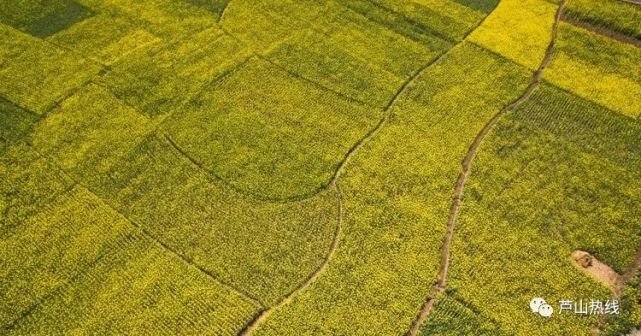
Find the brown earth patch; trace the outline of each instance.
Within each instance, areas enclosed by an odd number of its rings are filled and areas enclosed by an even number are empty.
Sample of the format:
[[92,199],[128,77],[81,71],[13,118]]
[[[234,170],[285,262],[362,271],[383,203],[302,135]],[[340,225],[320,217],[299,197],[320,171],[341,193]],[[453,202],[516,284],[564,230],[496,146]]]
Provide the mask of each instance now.
[[619,291],[623,283],[623,278],[614,270],[611,267],[597,259],[588,252],[578,250],[573,252],[570,257],[572,264],[584,273],[596,280],[604,284],[610,288],[616,293]]

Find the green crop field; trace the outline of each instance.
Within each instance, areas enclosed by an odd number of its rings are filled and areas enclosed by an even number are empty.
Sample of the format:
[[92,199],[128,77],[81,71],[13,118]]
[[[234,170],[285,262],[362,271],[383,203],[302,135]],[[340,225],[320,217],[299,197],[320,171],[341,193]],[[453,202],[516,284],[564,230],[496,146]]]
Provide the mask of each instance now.
[[[641,333],[641,2],[631,0],[0,0],[0,335],[342,335],[586,335],[625,336]],[[541,297],[554,311],[550,317],[531,309],[531,299]],[[608,304],[583,314],[575,309],[578,300]],[[563,309],[566,300],[574,301],[573,309]]]

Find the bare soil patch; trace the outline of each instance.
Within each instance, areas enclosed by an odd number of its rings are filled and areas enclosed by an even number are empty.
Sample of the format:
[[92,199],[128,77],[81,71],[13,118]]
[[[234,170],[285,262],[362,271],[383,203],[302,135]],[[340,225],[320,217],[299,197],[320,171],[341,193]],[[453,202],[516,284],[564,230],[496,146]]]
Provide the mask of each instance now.
[[613,291],[618,292],[623,282],[622,276],[620,275],[609,266],[596,258],[589,253],[581,250],[573,251],[570,258],[574,266],[587,275],[611,288]]

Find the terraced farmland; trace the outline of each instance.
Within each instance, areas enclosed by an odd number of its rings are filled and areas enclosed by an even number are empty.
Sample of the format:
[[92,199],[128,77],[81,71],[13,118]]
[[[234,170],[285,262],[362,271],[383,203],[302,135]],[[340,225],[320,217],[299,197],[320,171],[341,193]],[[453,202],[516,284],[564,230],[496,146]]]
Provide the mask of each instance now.
[[[95,0],[0,1],[0,335],[628,335],[641,328],[641,3],[629,0],[268,0]],[[581,314],[559,311],[561,300],[617,300],[617,314]],[[543,296],[556,310],[549,319],[531,311],[530,299]],[[590,253],[588,265],[573,259],[578,250]],[[601,264],[611,277],[593,272]]]

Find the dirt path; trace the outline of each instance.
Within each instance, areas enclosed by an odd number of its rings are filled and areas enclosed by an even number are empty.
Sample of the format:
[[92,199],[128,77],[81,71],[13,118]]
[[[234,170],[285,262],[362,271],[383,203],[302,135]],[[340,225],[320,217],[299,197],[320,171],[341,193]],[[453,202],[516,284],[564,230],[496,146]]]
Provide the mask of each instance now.
[[558,25],[561,19],[565,6],[566,0],[563,0],[559,6],[552,29],[552,34],[550,42],[547,48],[543,59],[523,94],[510,104],[495,114],[477,135],[462,162],[462,169],[456,183],[448,218],[446,234],[441,250],[441,262],[440,270],[437,281],[433,286],[418,315],[413,322],[407,335],[414,336],[418,334],[420,328],[427,319],[433,308],[435,301],[447,289],[447,281],[450,262],[450,253],[456,222],[459,214],[461,201],[465,185],[468,179],[472,161],[476,155],[478,149],[491,130],[506,113],[513,110],[523,102],[528,99],[539,83],[543,72],[551,60],[552,53],[556,39]]
[[248,324],[240,333],[240,336],[249,335],[275,310],[289,303],[294,296],[307,289],[320,275],[327,267],[337,248],[341,231],[342,224],[344,217],[344,211],[343,194],[338,184],[332,183],[338,200],[338,219],[330,247],[323,261],[314,272],[309,275],[306,280],[288,294],[279,302],[275,305],[263,310],[258,314]]
[[[444,56],[448,52],[444,52],[435,59],[421,67],[410,77],[406,80],[386,106],[384,110],[384,115],[375,126],[368,133],[352,146],[338,165],[327,186],[333,187],[337,195],[339,202],[339,209],[338,222],[335,231],[332,243],[324,261],[304,282],[291,292],[284,297],[280,302],[275,305],[265,309],[255,316],[253,320],[240,332],[240,336],[250,335],[273,311],[285,305],[291,301],[292,297],[305,290],[314,282],[327,267],[328,263],[332,258],[338,246],[342,223],[344,219],[344,212],[343,195],[338,183],[339,178],[349,160],[366,144],[372,139],[389,120],[391,116],[393,108],[401,97],[421,75],[425,70]],[[327,188],[325,186],[318,191],[319,193]]]
[[641,6],[641,0],[620,0],[620,1],[631,4],[636,5],[637,5]]
[[[641,248],[639,248],[635,257],[635,258],[624,274],[620,277],[620,281],[617,285],[612,292],[612,298],[616,299],[620,298],[621,293],[628,282],[641,272]],[[607,315],[599,315],[596,325],[591,334],[594,336],[600,335],[602,326],[607,322]],[[631,335],[635,335],[634,333]]]
[[[448,52],[446,51],[414,72],[401,86],[395,94],[390,100],[383,110],[383,116],[374,127],[369,130],[364,136],[357,140],[339,162],[331,176],[331,178],[312,191],[301,194],[279,198],[267,197],[238,188],[228,181],[205,168],[205,166],[192,157],[184,150],[167,134],[162,134],[172,147],[211,178],[229,187],[238,193],[259,201],[274,203],[288,203],[306,200],[317,196],[321,193],[327,190],[336,184],[340,175],[347,163],[365,144],[371,140],[390,119],[392,110],[400,98],[425,70],[442,58]],[[359,104],[367,106],[372,106],[364,102],[347,97],[320,84],[296,74],[295,76],[300,79],[318,86],[322,89],[336,94]],[[256,54],[253,56],[264,60],[293,75],[289,70],[285,69],[263,56]]]

